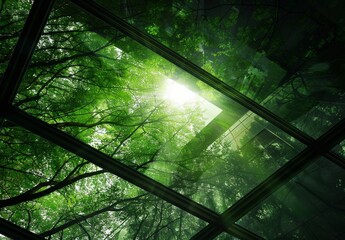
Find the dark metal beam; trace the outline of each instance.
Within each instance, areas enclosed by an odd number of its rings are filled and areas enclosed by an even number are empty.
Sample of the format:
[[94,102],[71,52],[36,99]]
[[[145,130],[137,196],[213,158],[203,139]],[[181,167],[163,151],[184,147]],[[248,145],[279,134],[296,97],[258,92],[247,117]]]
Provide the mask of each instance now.
[[33,233],[17,225],[13,224],[13,223],[2,218],[0,218],[0,233],[7,237],[11,239],[20,240],[24,240],[22,239],[29,240],[45,240],[45,238],[36,234]]
[[[318,157],[327,152],[345,138],[345,119],[344,119],[341,121],[320,137],[310,146],[305,149],[273,174],[225,211],[219,220],[225,226],[233,224],[252,209],[260,202],[264,200],[279,188],[285,184],[309,165]],[[192,239],[204,239],[208,238],[211,239],[220,234],[222,230],[216,226],[208,225],[193,237]],[[326,154],[334,155],[332,152]],[[336,157],[335,155],[330,157]]]
[[[33,4],[30,11],[21,33],[19,39],[13,52],[7,68],[3,76],[0,81],[0,109],[4,109],[8,107],[13,101],[16,94],[18,88],[27,69],[29,63],[33,54],[35,48],[41,35],[55,0],[36,0]],[[4,121],[3,115],[1,110],[0,113],[0,127],[1,129]]]
[[75,154],[80,157],[85,159],[106,170],[139,187],[155,195],[172,204],[197,217],[220,228],[229,233],[244,239],[258,239],[258,236],[239,226],[234,225],[225,229],[218,220],[220,215],[171,189],[139,172],[112,158],[87,144],[82,142],[67,134],[34,117],[15,107],[9,107],[5,113],[5,118],[18,125],[30,131]]
[[8,106],[11,104],[15,96],[20,83],[26,71],[36,46],[42,33],[47,20],[51,10],[55,1],[53,0],[35,0],[33,4],[20,36],[12,55],[7,68],[0,82],[0,107]]

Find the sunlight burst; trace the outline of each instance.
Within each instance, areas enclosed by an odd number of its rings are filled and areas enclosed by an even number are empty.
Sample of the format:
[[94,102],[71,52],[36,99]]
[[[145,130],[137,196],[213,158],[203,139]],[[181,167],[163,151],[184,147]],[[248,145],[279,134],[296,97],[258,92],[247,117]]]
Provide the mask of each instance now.
[[172,103],[178,105],[182,105],[197,101],[198,97],[198,95],[193,92],[175,81],[171,79],[167,79],[167,83],[165,87],[164,96],[164,97]]

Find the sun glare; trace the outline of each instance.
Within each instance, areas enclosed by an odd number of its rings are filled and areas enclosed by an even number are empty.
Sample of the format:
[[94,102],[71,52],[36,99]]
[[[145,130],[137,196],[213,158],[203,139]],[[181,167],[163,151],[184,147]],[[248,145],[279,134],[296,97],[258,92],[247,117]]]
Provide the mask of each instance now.
[[222,111],[221,109],[209,102],[202,97],[175,81],[171,79],[166,79],[164,85],[164,89],[162,92],[163,98],[170,102],[170,104],[180,108],[185,106],[198,107],[200,112],[203,116],[205,121],[205,126],[215,117]]
[[175,81],[171,79],[167,79],[167,82],[165,86],[164,97],[169,101],[174,104],[178,105],[182,105],[193,102],[197,101],[198,97],[198,95],[193,92]]

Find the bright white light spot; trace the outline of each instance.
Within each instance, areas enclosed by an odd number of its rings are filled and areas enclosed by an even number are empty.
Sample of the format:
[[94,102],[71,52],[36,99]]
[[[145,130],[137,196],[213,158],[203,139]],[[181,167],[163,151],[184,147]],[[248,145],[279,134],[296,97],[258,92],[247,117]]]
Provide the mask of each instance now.
[[122,58],[124,54],[122,50],[114,46],[113,47],[115,54],[116,58],[118,59],[122,59]]
[[174,104],[178,105],[178,106],[197,101],[198,97],[195,93],[178,83],[173,80],[169,79],[167,79],[167,83],[165,87],[164,93],[164,97],[169,101]]
[[189,107],[197,109],[203,115],[205,122],[205,126],[216,116],[221,112],[221,109],[206,100],[202,97],[198,95],[172,79],[166,78],[164,82],[163,88],[161,92],[161,97],[170,103],[170,105],[174,106],[181,109],[185,107]]

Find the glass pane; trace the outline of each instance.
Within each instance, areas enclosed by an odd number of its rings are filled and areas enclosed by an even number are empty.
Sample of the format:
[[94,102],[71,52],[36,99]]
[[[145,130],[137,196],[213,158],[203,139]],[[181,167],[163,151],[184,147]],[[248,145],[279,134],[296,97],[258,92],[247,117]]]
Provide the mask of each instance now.
[[1,4],[0,11],[0,43],[1,47],[0,56],[0,78],[1,78],[6,68],[11,56],[14,47],[18,39],[22,29],[27,16],[31,7],[31,1],[25,0],[2,0],[0,4]]
[[47,237],[52,235],[53,239],[81,239],[85,238],[96,239],[168,239],[187,239],[207,224],[202,221],[120,179],[44,140],[6,121],[6,128],[1,131],[0,153],[2,161],[0,167],[1,174],[0,185],[0,193],[1,197],[0,204],[2,208],[0,216],[29,230]]
[[261,204],[238,221],[239,224],[260,235],[268,239],[343,239],[345,236],[345,232],[343,227],[345,223],[344,205],[345,195],[345,187],[344,189],[345,174],[344,170],[326,159],[320,159],[308,167],[296,177],[266,200]]
[[[34,56],[32,66],[20,88],[15,104],[27,112],[72,135],[118,160],[220,213],[267,177],[299,151],[303,146],[234,102],[217,93],[155,54],[125,37],[115,30],[69,5],[64,4],[55,8]],[[66,16],[65,11],[72,15]]]
[[278,4],[274,1],[251,4],[223,0],[211,1],[181,1],[177,0],[167,1],[140,1],[120,2],[116,3],[104,0],[97,0],[98,3],[185,57],[252,99],[268,108],[273,112],[313,137],[318,137],[338,121],[345,116],[344,99],[345,87],[343,79],[344,71],[345,38],[343,34],[336,34],[344,31],[344,23],[343,11],[345,4],[341,1],[333,1],[329,4],[323,4],[316,2],[285,1]]

